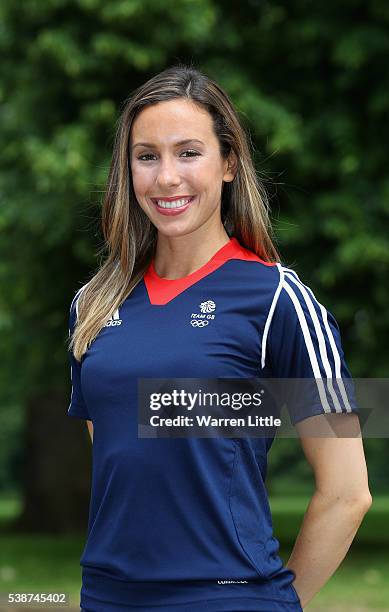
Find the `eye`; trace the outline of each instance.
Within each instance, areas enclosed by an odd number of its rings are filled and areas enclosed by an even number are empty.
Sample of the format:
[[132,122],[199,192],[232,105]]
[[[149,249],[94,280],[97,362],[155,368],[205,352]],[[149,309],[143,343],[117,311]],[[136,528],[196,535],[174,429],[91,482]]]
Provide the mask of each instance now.
[[[182,154],[186,153],[190,153],[191,154],[186,157],[193,157],[201,155],[200,153],[194,150],[186,150],[182,152]],[[148,153],[137,157],[138,160],[143,161],[148,161],[148,159],[143,159],[145,158],[149,158],[153,156],[155,154]]]
[[198,156],[201,154],[194,150],[187,150],[182,153],[190,153],[194,154],[189,156],[190,157]]
[[142,155],[137,157],[138,160],[143,161],[148,161],[142,158],[153,156],[152,155],[152,154],[144,154]]

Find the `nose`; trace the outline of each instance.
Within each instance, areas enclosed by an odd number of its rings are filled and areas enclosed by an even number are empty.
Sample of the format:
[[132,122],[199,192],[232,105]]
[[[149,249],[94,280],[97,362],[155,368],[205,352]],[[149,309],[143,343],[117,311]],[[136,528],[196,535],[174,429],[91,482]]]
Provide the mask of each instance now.
[[158,171],[157,184],[163,187],[171,185],[175,185],[180,184],[181,180],[175,160],[169,156],[161,160]]

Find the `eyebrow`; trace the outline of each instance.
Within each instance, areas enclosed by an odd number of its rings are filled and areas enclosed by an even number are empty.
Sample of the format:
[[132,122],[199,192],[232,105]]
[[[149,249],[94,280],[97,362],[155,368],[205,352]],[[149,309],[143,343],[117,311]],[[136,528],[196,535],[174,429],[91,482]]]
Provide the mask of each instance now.
[[[188,138],[190,139],[185,139],[177,142],[176,141],[175,146],[179,146],[190,143],[191,142],[197,142],[201,144],[204,144],[201,140],[192,138]],[[152,143],[140,142],[138,142],[131,147],[131,150],[135,149],[135,147],[140,146],[148,147],[152,148],[156,146]]]

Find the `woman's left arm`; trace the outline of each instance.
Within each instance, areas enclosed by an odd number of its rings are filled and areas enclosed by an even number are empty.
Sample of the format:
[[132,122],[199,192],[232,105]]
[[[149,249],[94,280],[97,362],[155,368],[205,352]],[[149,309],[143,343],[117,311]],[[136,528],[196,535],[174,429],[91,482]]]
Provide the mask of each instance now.
[[[365,515],[372,503],[372,498],[369,490],[367,470],[362,439],[358,437],[341,438],[337,437],[300,437],[304,453],[314,472],[315,480],[315,491],[306,510],[303,521],[292,552],[286,566],[295,572],[296,578],[293,584],[304,607],[323,586],[335,571],[344,558]],[[354,422],[358,419],[357,415],[347,415],[347,419]]]

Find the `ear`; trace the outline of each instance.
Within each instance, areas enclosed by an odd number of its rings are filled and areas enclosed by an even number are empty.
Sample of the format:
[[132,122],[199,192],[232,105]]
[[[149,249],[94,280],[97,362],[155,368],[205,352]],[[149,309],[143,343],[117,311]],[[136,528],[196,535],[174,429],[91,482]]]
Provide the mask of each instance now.
[[238,161],[235,152],[231,149],[228,157],[225,161],[225,172],[223,178],[223,182],[232,182],[235,177],[237,171],[238,165]]

